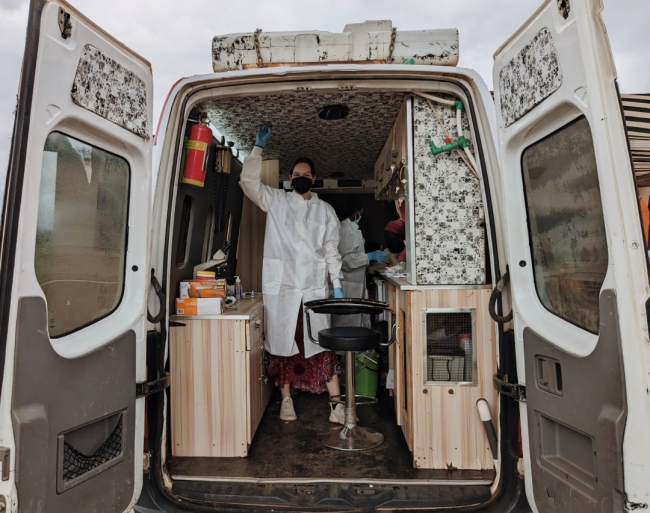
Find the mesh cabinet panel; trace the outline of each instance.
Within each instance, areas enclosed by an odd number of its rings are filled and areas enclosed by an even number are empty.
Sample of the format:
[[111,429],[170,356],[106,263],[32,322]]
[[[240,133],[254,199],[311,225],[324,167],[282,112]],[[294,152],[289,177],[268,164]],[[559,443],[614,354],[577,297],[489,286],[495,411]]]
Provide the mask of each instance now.
[[426,380],[430,383],[440,382],[449,383],[476,383],[476,362],[474,325],[475,327],[475,310],[471,309],[464,310],[454,309],[433,309],[425,311],[426,359]]

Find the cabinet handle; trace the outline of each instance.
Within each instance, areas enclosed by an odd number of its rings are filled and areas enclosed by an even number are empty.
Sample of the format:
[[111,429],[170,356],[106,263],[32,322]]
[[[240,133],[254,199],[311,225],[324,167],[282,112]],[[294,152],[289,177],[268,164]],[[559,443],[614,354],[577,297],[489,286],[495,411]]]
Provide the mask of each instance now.
[[261,320],[257,320],[253,322],[255,330],[256,329],[260,329],[261,324]]

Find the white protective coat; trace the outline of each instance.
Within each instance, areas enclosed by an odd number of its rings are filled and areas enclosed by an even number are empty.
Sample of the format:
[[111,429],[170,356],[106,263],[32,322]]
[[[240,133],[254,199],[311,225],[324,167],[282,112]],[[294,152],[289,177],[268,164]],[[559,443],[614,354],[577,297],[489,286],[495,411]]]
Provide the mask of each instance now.
[[[333,208],[313,193],[308,201],[295,192],[288,192],[264,185],[261,181],[262,149],[256,146],[244,163],[239,183],[247,197],[267,214],[262,279],[262,288],[265,312],[267,351],[276,356],[291,356],[300,352],[294,338],[296,326],[296,316],[302,302],[327,298],[329,294],[328,274],[335,288],[341,286],[341,257],[338,250],[339,236],[339,222]],[[319,331],[330,327],[330,316],[311,313],[312,332],[315,338]],[[306,319],[303,319],[305,357],[310,357],[326,350],[308,340]]]
[[[366,267],[369,262],[365,249],[365,241],[357,224],[345,218],[340,224],[340,239],[338,248],[342,258],[343,279],[341,281],[342,288],[346,298],[356,298],[367,299],[366,276]],[[332,318],[332,326],[353,326],[370,327],[369,315],[356,315],[336,316]]]

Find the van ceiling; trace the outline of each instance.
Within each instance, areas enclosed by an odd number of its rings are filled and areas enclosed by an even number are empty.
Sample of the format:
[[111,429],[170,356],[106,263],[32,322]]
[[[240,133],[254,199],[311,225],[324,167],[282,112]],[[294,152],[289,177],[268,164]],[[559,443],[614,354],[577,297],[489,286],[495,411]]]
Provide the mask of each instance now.
[[[272,122],[272,136],[264,151],[264,160],[280,159],[280,180],[286,180],[292,163],[298,156],[307,156],[313,160],[318,178],[329,178],[332,173],[343,173],[338,179],[360,180],[374,178],[374,165],[392,128],[404,97],[404,93],[386,92],[367,92],[361,93],[352,91],[322,94],[305,92],[277,95],[269,95],[210,99],[198,105],[197,109],[206,113],[211,124],[215,127],[245,155],[249,154],[254,145],[258,125],[264,121]],[[318,109],[328,105],[342,104],[349,108],[349,114],[345,119],[333,121],[322,120],[318,116]]]

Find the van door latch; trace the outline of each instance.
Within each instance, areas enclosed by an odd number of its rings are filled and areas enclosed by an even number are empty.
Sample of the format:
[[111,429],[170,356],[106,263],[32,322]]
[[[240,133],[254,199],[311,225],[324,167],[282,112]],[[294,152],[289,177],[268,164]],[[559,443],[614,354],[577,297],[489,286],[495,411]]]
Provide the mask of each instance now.
[[519,402],[526,402],[526,387],[522,385],[507,382],[500,378],[495,374],[493,377],[493,384],[494,388],[498,391],[498,393],[512,398]]
[[166,373],[163,377],[153,381],[147,382],[136,383],[136,398],[139,398],[151,395],[158,392],[162,391],[170,386],[171,379],[169,373]]

